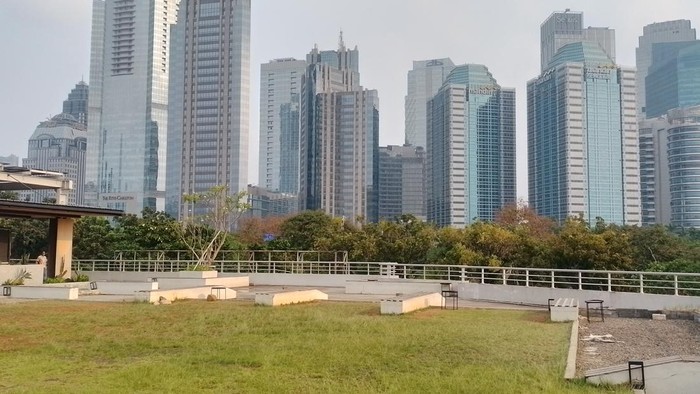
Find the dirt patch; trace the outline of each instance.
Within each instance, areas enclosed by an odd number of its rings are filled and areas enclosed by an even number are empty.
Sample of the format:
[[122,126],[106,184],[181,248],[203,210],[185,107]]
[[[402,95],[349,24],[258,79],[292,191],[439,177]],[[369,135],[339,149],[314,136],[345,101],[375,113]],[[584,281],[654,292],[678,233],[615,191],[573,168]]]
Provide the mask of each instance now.
[[[642,361],[677,355],[700,355],[700,324],[687,320],[671,320],[659,321],[637,318],[618,318],[606,317],[605,322],[595,321],[588,322],[584,317],[579,319],[579,337],[577,359],[577,375],[582,376],[587,370],[623,364],[631,360]],[[592,336],[606,336],[598,340],[584,341]]]
[[521,319],[526,321],[538,323],[545,323],[550,322],[550,318],[549,314],[541,312],[527,312],[529,313],[524,313]]

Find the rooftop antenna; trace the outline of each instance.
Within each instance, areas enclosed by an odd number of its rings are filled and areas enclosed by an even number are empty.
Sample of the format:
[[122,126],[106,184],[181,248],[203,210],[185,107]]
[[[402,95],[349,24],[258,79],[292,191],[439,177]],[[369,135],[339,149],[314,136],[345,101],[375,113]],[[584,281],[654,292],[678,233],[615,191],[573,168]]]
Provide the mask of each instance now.
[[343,32],[341,27],[339,35],[339,43],[338,41],[339,50],[344,50],[345,48],[345,46],[343,38]]

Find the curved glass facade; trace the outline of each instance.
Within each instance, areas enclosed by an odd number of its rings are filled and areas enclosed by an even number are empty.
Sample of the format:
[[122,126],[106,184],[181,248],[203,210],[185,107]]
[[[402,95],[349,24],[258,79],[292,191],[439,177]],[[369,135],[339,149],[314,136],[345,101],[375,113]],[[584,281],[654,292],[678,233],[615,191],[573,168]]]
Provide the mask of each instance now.
[[667,141],[668,151],[669,174],[671,201],[671,225],[682,227],[689,227],[700,228],[700,106],[689,108],[669,111],[669,124]]

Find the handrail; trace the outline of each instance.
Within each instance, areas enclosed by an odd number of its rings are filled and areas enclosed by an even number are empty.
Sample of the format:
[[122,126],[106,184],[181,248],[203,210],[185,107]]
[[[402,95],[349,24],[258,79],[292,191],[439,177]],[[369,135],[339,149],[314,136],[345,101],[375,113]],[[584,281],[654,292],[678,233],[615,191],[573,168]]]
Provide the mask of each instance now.
[[[546,268],[503,267],[415,264],[403,264],[388,262],[353,262],[293,260],[237,260],[220,260],[215,262],[214,269],[226,273],[322,274],[329,275],[349,275],[376,276],[392,278],[465,282],[530,287],[541,287],[605,291],[665,294],[680,296],[688,295],[700,296],[700,273],[589,270]],[[84,271],[123,271],[166,272],[184,270],[196,264],[196,260],[74,260],[74,267]]]

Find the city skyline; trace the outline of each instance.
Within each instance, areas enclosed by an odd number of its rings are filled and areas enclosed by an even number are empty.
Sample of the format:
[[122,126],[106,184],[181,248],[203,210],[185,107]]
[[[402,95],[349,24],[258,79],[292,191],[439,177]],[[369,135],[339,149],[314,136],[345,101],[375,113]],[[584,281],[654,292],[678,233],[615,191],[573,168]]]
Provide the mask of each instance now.
[[[671,3],[621,1],[610,4],[602,1],[591,1],[581,5],[558,1],[544,1],[533,4],[521,4],[515,1],[499,1],[494,4],[470,4],[420,1],[410,2],[393,0],[372,4],[371,12],[366,12],[369,2],[357,1],[345,6],[316,0],[297,0],[292,2],[270,1],[253,3],[251,17],[251,70],[250,147],[248,183],[258,183],[258,139],[259,65],[275,58],[290,57],[302,58],[316,43],[322,48],[335,48],[339,30],[344,31],[346,41],[358,46],[362,53],[360,71],[364,85],[378,90],[380,98],[380,145],[402,145],[404,140],[404,98],[406,94],[406,77],[413,61],[449,57],[456,63],[483,63],[498,77],[499,84],[516,88],[518,186],[517,197],[527,199],[527,175],[524,170],[527,162],[526,134],[525,85],[528,80],[537,76],[540,68],[539,41],[540,25],[551,13],[569,8],[584,13],[585,26],[615,28],[617,64],[630,67],[635,65],[634,53],[645,24],[688,18],[694,25],[700,22],[700,11],[693,1],[675,1]],[[0,19],[3,36],[11,39],[4,45],[13,61],[0,66],[6,94],[2,96],[3,118],[8,120],[6,128],[0,134],[6,141],[0,155],[16,154],[23,158],[26,142],[38,123],[59,112],[66,91],[82,78],[89,83],[91,0],[58,0],[50,2],[31,0],[9,0],[0,5]],[[312,28],[299,27],[299,20],[315,21]],[[508,29],[494,30],[499,22]],[[421,22],[425,29],[415,29]],[[22,105],[30,100],[33,105]]]

